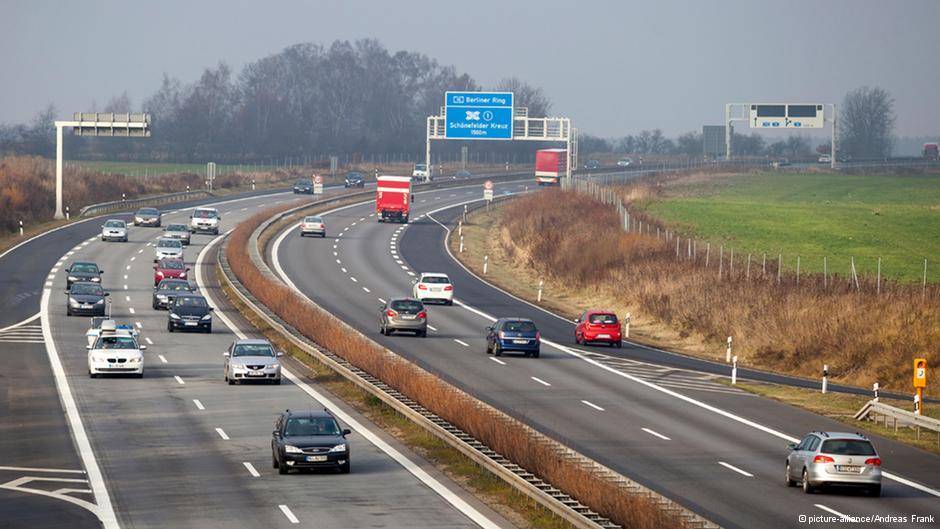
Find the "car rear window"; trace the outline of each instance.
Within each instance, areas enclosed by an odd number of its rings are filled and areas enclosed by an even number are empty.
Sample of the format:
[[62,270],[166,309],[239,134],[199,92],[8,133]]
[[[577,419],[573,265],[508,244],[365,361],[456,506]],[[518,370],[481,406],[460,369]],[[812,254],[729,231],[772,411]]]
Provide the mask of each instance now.
[[527,321],[508,321],[504,323],[503,328],[504,331],[517,332],[536,332],[536,327],[534,323]]
[[70,273],[88,273],[93,274],[98,272],[98,269],[96,265],[87,263],[74,263],[70,268]]
[[288,419],[285,431],[285,436],[314,436],[319,435],[336,436],[340,435],[340,430],[338,424],[334,419],[327,417],[321,417],[303,418],[295,417]]
[[112,228],[121,228],[125,227],[125,223],[123,221],[119,220],[110,220],[105,223],[106,228],[107,227]]
[[412,313],[416,313],[423,309],[423,304],[417,301],[411,300],[396,300],[391,302],[391,308],[396,311],[401,312]]
[[159,268],[165,269],[174,270],[181,270],[185,267],[183,262],[178,260],[162,260]]
[[827,440],[823,443],[821,453],[840,455],[845,455],[864,456],[875,455],[876,453],[872,445],[869,441],[862,440],[841,439]]
[[305,217],[304,222],[311,223],[322,223],[322,219],[320,217],[312,216],[307,216],[309,217]]
[[449,278],[445,277],[435,276],[425,276],[422,280],[423,283],[432,284],[450,284]]
[[589,322],[593,324],[617,324],[617,317],[612,314],[594,314],[589,317]]
[[161,239],[158,243],[158,247],[182,248],[182,242],[178,240],[174,239]]
[[270,357],[274,357],[275,355],[273,348],[269,345],[265,344],[239,344],[234,347],[233,354],[234,357],[249,356]]
[[188,229],[185,225],[181,224],[171,224],[166,227],[165,231],[187,231]]
[[158,288],[159,290],[178,291],[182,291],[189,290],[189,286],[188,282],[180,281],[175,281],[165,280],[160,283]]

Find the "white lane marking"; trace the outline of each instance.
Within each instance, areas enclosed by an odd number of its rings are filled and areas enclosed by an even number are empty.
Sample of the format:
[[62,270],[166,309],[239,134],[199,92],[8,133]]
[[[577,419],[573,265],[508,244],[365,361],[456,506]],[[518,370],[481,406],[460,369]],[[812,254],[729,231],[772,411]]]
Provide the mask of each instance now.
[[[289,370],[282,368],[282,375],[323,406],[333,411],[336,417],[404,468],[417,479],[427,486],[483,529],[501,529],[498,525],[450,490],[395,448],[391,446],[354,418],[346,413],[328,398],[311,387]],[[196,261],[196,283],[211,305],[215,305],[211,295],[206,288],[201,269],[202,260],[208,251],[221,237],[217,237],[208,243],[199,254]],[[218,318],[240,338],[248,338],[222,311],[217,311]],[[272,253],[275,270],[284,277],[283,271],[276,258],[278,251],[278,245],[291,231],[287,230],[276,241]],[[288,281],[288,286],[296,291],[296,286]],[[367,204],[372,201],[367,201],[362,204]]]
[[365,217],[363,217],[359,219],[359,222],[365,221],[366,220]]
[[158,356],[162,363],[167,364],[168,362],[164,355],[160,354]]
[[130,259],[130,261],[134,261],[136,258],[136,256],[132,256]]
[[358,281],[355,277],[351,276],[350,275],[350,279],[354,282],[358,282]]
[[128,285],[126,284],[124,284],[123,287],[124,290],[128,290]]
[[596,410],[601,411],[605,411],[605,409],[601,407],[586,400],[581,400],[581,404],[582,403]]
[[125,300],[128,302],[130,302],[130,298],[129,296],[125,296]]
[[184,385],[185,383],[185,381],[179,376],[174,376],[174,379],[179,383],[177,384]]
[[733,471],[738,473],[747,477],[752,477],[754,475],[739,468],[722,461],[718,461],[718,464]]
[[538,383],[539,383],[550,388],[551,384],[537,377],[533,376],[529,377]]
[[243,462],[243,464],[248,471],[252,476],[253,477],[260,477],[260,474],[250,462]]
[[649,434],[659,438],[663,440],[671,440],[670,438],[655,431],[645,427],[641,430]]
[[50,271],[50,273],[48,277],[52,278],[58,270],[58,267],[53,267]]
[[351,223],[349,227],[351,228],[352,227],[356,225],[357,223],[358,222],[355,222]]
[[367,287],[363,286],[362,288],[366,293],[370,293],[371,291]]
[[0,329],[0,333],[20,327],[25,325],[41,317],[41,313],[37,313],[28,318],[16,323],[6,327]]
[[70,256],[74,255],[75,252],[74,251],[70,251],[66,253],[66,256]]
[[133,307],[129,307],[128,310],[130,314],[135,314],[135,309]]
[[856,522],[856,518],[850,516],[842,513],[826,506],[821,504],[814,504],[814,506],[820,509],[840,517],[842,522],[849,522],[854,523]]
[[292,524],[299,524],[299,520],[297,518],[292,512],[287,505],[277,505],[282,512]]
[[21,467],[7,466],[0,466],[0,470],[5,471],[32,472],[64,473],[77,474],[85,474],[84,470],[72,470],[48,468]]
[[337,249],[338,245],[339,244],[334,244],[333,247],[335,249]]
[[240,212],[241,211],[247,211],[248,208],[246,206],[245,208],[241,208]]
[[128,264],[126,267],[126,270],[130,270],[131,268],[130,264],[129,266]]
[[153,341],[148,337],[145,337],[145,341],[149,344],[147,345],[153,345]]
[[341,271],[344,273],[347,273],[347,269],[345,267],[341,267]]
[[69,382],[53,339],[49,306],[52,289],[44,288],[40,304],[41,324],[46,351],[63,408],[66,415],[75,445],[81,459],[95,500],[96,508],[92,510],[101,522],[104,529],[120,529],[108,490],[70,387]]
[[437,331],[437,328],[434,327],[430,325],[428,325],[428,329],[432,331]]
[[139,321],[135,321],[135,325],[139,328],[137,329],[142,329],[142,323]]
[[45,288],[46,287],[51,287],[53,286],[53,282],[52,281],[48,281],[44,283]]
[[225,433],[223,429],[216,427],[215,430],[221,438],[221,439],[226,440],[230,440],[229,436]]
[[[387,303],[385,302],[387,301],[382,298],[378,298],[379,302],[385,304],[383,303]],[[430,329],[430,326],[429,327]]]
[[143,253],[144,250],[143,249],[139,249],[138,251],[138,255],[139,254]]
[[489,357],[489,359],[501,365],[506,366],[507,364],[507,363],[501,360],[494,357]]
[[337,259],[335,260],[338,265],[341,265],[342,263],[340,259]]
[[193,399],[193,402],[194,404],[198,410],[205,410],[205,408],[204,406],[199,399]]
[[401,269],[404,270],[408,270],[408,267],[405,265],[400,265]]
[[403,261],[400,259],[395,259],[395,262],[400,265],[403,265]]
[[469,344],[463,341],[458,339],[454,339],[455,342],[465,347],[469,347]]
[[407,274],[410,276],[414,277],[416,275],[415,273],[411,271],[407,271]]

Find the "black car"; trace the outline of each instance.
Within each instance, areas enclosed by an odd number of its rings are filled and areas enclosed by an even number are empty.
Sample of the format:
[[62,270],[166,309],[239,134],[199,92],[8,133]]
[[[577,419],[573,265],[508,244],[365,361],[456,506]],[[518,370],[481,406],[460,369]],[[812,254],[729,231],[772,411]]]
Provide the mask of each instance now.
[[296,194],[313,194],[313,183],[311,179],[300,179],[293,185],[293,192]]
[[455,173],[455,178],[469,178],[473,176],[471,172],[466,170],[462,170]]
[[525,356],[540,357],[540,333],[532,320],[521,318],[500,318],[491,326],[486,328],[486,353],[500,356],[505,352],[522,352]]
[[296,411],[286,410],[276,421],[272,435],[272,465],[281,474],[287,474],[290,469],[321,468],[335,469],[342,473],[350,473],[350,451],[345,436],[351,433],[349,429],[342,429],[333,415],[327,410],[312,410]]
[[584,169],[590,170],[599,169],[601,165],[600,164],[597,160],[588,160],[584,165]]
[[152,300],[152,309],[167,309],[170,299],[179,295],[186,295],[195,292],[195,288],[189,281],[181,279],[163,279],[154,289]]
[[205,298],[200,295],[190,294],[188,295],[179,295],[168,300],[167,306],[168,310],[167,331],[172,332],[182,329],[191,330],[199,330],[211,334],[213,308],[209,307]]
[[135,214],[134,219],[134,226],[148,226],[161,227],[162,223],[162,214],[158,209],[151,207],[140,208]]
[[70,288],[73,283],[85,281],[97,283],[101,282],[101,275],[104,271],[99,269],[96,263],[90,262],[73,262],[65,271],[67,275],[66,280],[66,289]]
[[354,187],[358,187],[363,188],[365,182],[362,174],[357,172],[351,172],[346,175],[345,180],[344,186],[347,188]]
[[67,298],[66,303],[67,315],[71,316],[76,314],[96,316],[104,316],[106,313],[106,305],[105,298],[110,294],[103,290],[100,284],[87,281],[74,282],[69,289],[65,291]]

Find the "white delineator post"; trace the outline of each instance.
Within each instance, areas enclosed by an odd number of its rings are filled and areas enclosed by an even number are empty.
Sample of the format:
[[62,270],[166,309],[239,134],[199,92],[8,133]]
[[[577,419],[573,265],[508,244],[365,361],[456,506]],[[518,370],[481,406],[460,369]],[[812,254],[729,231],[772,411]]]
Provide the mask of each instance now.
[[464,247],[464,238],[461,234],[460,238],[459,247],[459,253],[463,253]]
[[732,346],[733,340],[732,336],[729,336],[727,340],[726,359],[726,363],[730,363],[732,360]]
[[880,383],[876,382],[873,385],[874,401],[878,401],[879,399],[879,384]]
[[822,383],[821,391],[824,395],[827,391],[828,379],[828,365],[824,364]]
[[486,275],[488,268],[488,255],[485,255],[484,257],[483,270],[483,274]]
[[540,280],[538,288],[537,298],[537,302],[541,302],[542,300],[543,286],[543,280]]
[[732,359],[731,384],[734,385],[736,384],[737,374],[737,356],[735,355]]
[[631,313],[627,312],[625,320],[624,323],[624,338],[629,338],[630,334],[631,317]]

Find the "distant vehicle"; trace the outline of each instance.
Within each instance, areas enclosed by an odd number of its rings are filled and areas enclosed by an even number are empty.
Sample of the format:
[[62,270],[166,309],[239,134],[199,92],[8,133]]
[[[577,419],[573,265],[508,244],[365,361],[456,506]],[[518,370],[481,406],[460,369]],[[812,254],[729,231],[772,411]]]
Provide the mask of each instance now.
[[178,239],[164,238],[160,238],[154,246],[154,261],[157,262],[163,259],[177,259],[182,260],[184,251],[182,242]]
[[105,298],[110,295],[103,290],[100,284],[89,282],[74,282],[66,292],[67,297],[66,304],[67,316],[78,315],[105,316],[106,312],[106,305]]
[[940,144],[936,143],[924,143],[922,153],[924,158],[930,160],[936,160],[940,159]]
[[195,286],[187,280],[181,279],[162,279],[155,288],[152,295],[152,308],[156,310],[167,308],[171,298],[180,295],[186,295],[196,291]]
[[302,237],[308,235],[318,235],[322,238],[326,238],[326,228],[325,223],[321,217],[317,216],[305,216],[300,225],[300,234]]
[[411,298],[392,298],[382,305],[379,319],[380,333],[388,337],[397,331],[413,332],[420,337],[427,337],[428,316],[426,309],[421,301]]
[[281,368],[278,358],[284,354],[276,349],[265,339],[238,339],[223,354],[224,359],[223,368],[225,381],[230,385],[247,381],[266,381],[275,384],[281,384]]
[[830,155],[823,155],[818,158],[818,163],[831,163],[832,160]]
[[377,178],[376,197],[376,212],[378,222],[399,222],[407,224],[409,216],[410,204],[413,200],[412,189],[412,178],[405,176],[388,176],[382,175]]
[[219,225],[221,217],[217,209],[208,207],[196,207],[190,218],[190,229],[192,233],[206,232],[219,235]]
[[350,450],[345,436],[352,432],[348,429],[342,429],[331,413],[326,410],[308,410],[296,411],[286,410],[276,421],[272,435],[272,465],[282,475],[286,474],[292,469],[319,468],[331,468],[343,473],[350,473]]
[[584,312],[580,317],[576,319],[575,340],[577,344],[598,343],[605,343],[618,348],[622,347],[621,327],[616,314],[611,311],[598,310],[592,309]]
[[312,179],[306,178],[301,178],[294,183],[293,190],[293,194],[313,194],[313,184]]
[[872,496],[880,496],[882,477],[881,468],[882,461],[869,439],[857,433],[829,432],[812,432],[804,437],[799,444],[793,443],[787,446],[790,451],[786,460],[786,484],[790,487],[801,484],[804,492],[809,494],[828,485],[865,488]]
[[66,288],[70,288],[73,283],[83,281],[88,281],[96,283],[100,283],[101,279],[101,275],[105,271],[98,268],[97,264],[90,262],[73,262],[70,267],[65,269],[66,275]]
[[596,160],[589,160],[584,164],[583,168],[587,170],[592,170],[599,169],[601,166],[600,162]]
[[841,154],[837,156],[837,161],[841,163],[848,163],[852,161],[852,159],[851,155],[845,154]]
[[559,183],[559,178],[567,175],[567,152],[565,149],[556,148],[552,149],[542,149],[536,151],[535,171],[536,181],[538,185],[555,185]]
[[619,159],[616,164],[617,166],[622,167],[628,167],[632,165],[633,163],[632,159],[628,157],[624,157],[624,158]]
[[143,352],[147,347],[138,343],[136,337],[126,329],[120,329],[115,326],[113,320],[106,320],[102,324],[99,335],[93,344],[86,345],[88,352],[87,358],[89,378],[95,378],[102,374],[130,374],[139,378],[143,378],[144,364]]
[[453,305],[453,292],[454,288],[448,276],[442,273],[422,273],[418,279],[414,282],[413,291],[413,297],[423,302],[432,301],[442,302],[447,305]]
[[101,333],[102,327],[106,328],[110,328],[127,331],[135,338],[139,338],[139,331],[132,324],[124,322],[120,323],[114,320],[104,316],[91,317],[91,326],[86,332],[87,345],[93,345]]
[[455,173],[455,177],[458,178],[469,178],[473,176],[473,175],[470,171],[464,170],[462,170]]
[[348,172],[345,178],[344,187],[347,188],[356,187],[363,188],[365,183],[364,177],[361,173],[357,172]]
[[772,167],[777,168],[785,166],[790,166],[791,164],[788,158],[780,158],[772,162]]
[[165,279],[187,279],[187,274],[190,270],[181,259],[169,259],[165,258],[160,260],[154,267],[154,287],[158,286],[161,281]]
[[189,295],[181,295],[168,299],[168,308],[167,331],[172,332],[182,329],[191,329],[211,333],[212,325],[212,309],[208,304],[205,298],[199,295],[193,294]]
[[135,214],[134,221],[134,226],[145,226],[160,227],[162,223],[162,214],[158,209],[150,207],[140,208]]
[[426,180],[431,180],[431,174],[427,164],[421,163],[416,163],[413,168],[412,177],[419,178],[423,178]]
[[493,325],[486,328],[486,353],[500,356],[505,352],[522,352],[525,356],[540,357],[540,334],[535,325],[531,320],[519,318],[500,318]]
[[101,239],[103,241],[116,241],[128,242],[128,236],[127,227],[125,221],[117,219],[109,219],[102,224]]
[[173,223],[168,225],[164,228],[163,237],[166,238],[174,238],[180,240],[185,245],[189,245],[191,242],[191,234],[188,227],[184,224],[178,223]]

